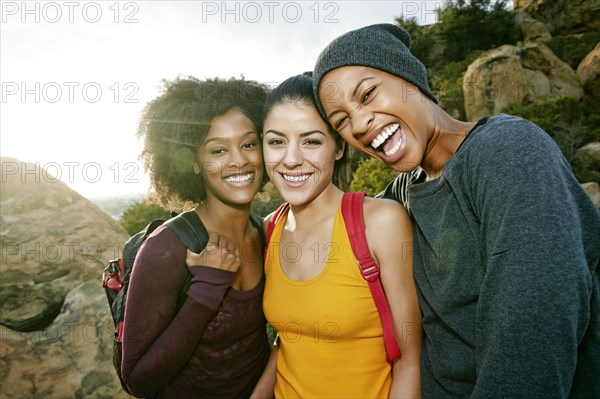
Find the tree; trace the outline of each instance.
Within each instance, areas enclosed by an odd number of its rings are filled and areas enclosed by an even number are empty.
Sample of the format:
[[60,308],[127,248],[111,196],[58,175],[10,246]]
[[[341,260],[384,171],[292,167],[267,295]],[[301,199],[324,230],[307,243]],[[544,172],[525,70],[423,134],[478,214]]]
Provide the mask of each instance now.
[[438,40],[435,33],[435,29],[431,29],[424,26],[418,25],[416,17],[411,17],[407,19],[397,18],[395,20],[397,25],[405,29],[411,35],[411,43],[410,47],[411,53],[421,61],[428,68],[437,62],[437,52],[434,50],[437,48],[436,41]]
[[128,234],[133,235],[142,230],[154,219],[166,219],[170,218],[171,214],[170,212],[162,208],[156,204],[151,204],[144,201],[140,201],[135,203],[126,209],[121,217],[120,222],[121,224]]
[[517,37],[517,29],[513,13],[508,8],[505,0],[494,1],[488,0],[470,0],[467,4],[466,0],[459,0],[455,2],[448,1],[445,7],[438,11],[440,33],[445,43],[444,57],[446,61],[460,61],[475,50],[487,50],[505,44],[515,44]]
[[381,192],[387,185],[391,181],[396,177],[398,173],[376,158],[368,158],[359,160],[359,165],[353,175],[353,178],[350,187],[352,191],[363,191],[372,197]]

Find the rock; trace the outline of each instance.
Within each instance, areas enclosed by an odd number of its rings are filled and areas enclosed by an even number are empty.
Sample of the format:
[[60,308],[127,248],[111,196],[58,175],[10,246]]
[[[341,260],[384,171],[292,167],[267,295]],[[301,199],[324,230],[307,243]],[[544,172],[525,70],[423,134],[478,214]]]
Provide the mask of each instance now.
[[593,142],[585,145],[577,150],[573,158],[572,163],[573,167],[578,171],[577,176],[581,181],[588,182],[595,182],[600,183],[600,142]]
[[0,264],[0,331],[1,347],[0,398],[130,397],[122,391],[112,364],[112,352],[113,328],[106,297],[101,286],[100,279],[104,266],[110,259],[117,257],[128,235],[118,223],[92,203],[35,165],[10,158],[2,158],[2,189],[0,195],[2,258]]
[[544,23],[553,36],[574,33],[578,33],[600,29],[600,0],[514,0],[514,10],[524,10],[535,19]]
[[485,52],[468,67],[463,80],[463,89],[465,101],[465,109],[467,120],[474,121],[488,115],[497,115],[508,105],[512,103],[534,103],[542,98],[562,95],[581,98],[584,93],[576,74],[568,65],[555,56],[549,48],[543,43],[526,43],[522,46],[505,45]]
[[584,156],[595,162],[600,162],[600,142],[592,142],[578,149],[577,154],[576,152],[576,157]]
[[527,42],[542,42],[546,43],[550,41],[552,37],[546,26],[541,22],[533,18],[523,10],[519,10],[516,14],[516,22],[523,35],[524,41]]
[[598,210],[600,210],[600,186],[598,183],[594,182],[590,182],[588,183],[583,183],[582,186],[587,193]]
[[600,101],[600,43],[598,43],[592,51],[582,60],[577,68],[577,75],[581,83],[586,94]]

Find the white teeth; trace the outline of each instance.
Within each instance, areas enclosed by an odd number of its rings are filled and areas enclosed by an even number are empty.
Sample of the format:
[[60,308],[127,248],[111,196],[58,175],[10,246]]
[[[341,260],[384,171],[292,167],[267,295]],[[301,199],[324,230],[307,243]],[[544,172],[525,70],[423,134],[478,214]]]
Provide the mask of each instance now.
[[399,140],[393,148],[388,151],[385,151],[385,155],[388,157],[390,157],[395,154],[400,147],[403,141],[404,140]]
[[293,176],[282,174],[283,178],[287,181],[295,182],[299,182],[307,180],[310,176],[310,175],[306,174],[308,175]]
[[371,146],[375,149],[376,149],[388,138],[393,134],[394,134],[399,127],[399,124],[396,123],[391,125],[387,127],[372,141]]
[[235,175],[229,176],[223,179],[227,182],[231,182],[238,183],[245,182],[249,181],[252,177],[254,173],[249,173],[245,175]]

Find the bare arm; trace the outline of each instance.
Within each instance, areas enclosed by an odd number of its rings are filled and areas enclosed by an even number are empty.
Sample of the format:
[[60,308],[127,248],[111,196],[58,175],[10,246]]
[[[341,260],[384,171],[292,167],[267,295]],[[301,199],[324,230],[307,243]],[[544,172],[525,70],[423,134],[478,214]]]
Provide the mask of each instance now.
[[413,249],[412,226],[410,219],[405,209],[398,203],[387,200],[379,200],[365,199],[365,222],[368,241],[375,260],[380,266],[382,282],[391,311],[395,337],[401,351],[401,357],[393,362],[392,387],[390,393],[390,398],[421,398],[420,377],[420,357],[422,342],[422,317],[418,302],[415,284],[413,276]]

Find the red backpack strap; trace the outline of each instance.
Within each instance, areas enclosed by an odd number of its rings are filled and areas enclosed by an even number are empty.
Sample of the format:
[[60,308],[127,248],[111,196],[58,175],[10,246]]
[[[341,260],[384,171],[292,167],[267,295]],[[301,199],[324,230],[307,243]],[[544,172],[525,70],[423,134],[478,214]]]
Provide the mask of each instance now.
[[265,235],[266,240],[264,250],[264,257],[266,260],[266,256],[269,245],[270,240],[274,229],[276,225],[284,214],[286,214],[289,208],[289,203],[286,202],[280,205],[273,214],[269,221]]
[[391,313],[379,276],[379,267],[371,256],[365,232],[363,212],[363,200],[365,196],[365,192],[348,192],[344,194],[342,202],[342,213],[351,246],[362,274],[369,286],[382,323],[385,348],[388,361],[392,361],[401,356],[400,350],[396,341],[394,334]]

